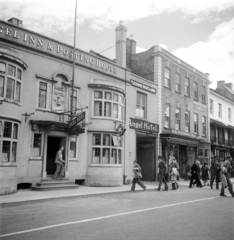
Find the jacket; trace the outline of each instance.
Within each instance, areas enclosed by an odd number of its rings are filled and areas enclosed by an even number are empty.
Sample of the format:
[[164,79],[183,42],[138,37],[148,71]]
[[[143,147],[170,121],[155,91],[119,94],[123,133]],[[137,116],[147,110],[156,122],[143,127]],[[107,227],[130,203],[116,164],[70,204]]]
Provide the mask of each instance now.
[[56,155],[55,162],[55,163],[59,164],[63,164],[62,153],[62,152],[63,151],[59,150]]

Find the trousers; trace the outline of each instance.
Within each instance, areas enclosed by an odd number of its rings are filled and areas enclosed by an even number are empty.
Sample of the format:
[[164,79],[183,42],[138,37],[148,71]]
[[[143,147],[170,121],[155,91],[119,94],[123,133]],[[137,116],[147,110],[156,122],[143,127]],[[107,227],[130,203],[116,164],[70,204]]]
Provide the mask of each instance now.
[[136,183],[144,189],[147,187],[140,181],[140,178],[133,178],[132,183],[131,190],[134,191],[135,189],[135,187]]
[[212,172],[211,175],[210,183],[210,187],[213,188],[213,185],[215,179],[216,185],[216,189],[219,189],[219,174],[218,174],[214,172]]
[[60,164],[56,163],[56,170],[53,176],[53,178],[62,177],[64,177],[65,169],[64,165],[62,164]]
[[159,181],[158,190],[162,189],[161,188],[162,183],[164,183],[165,190],[169,189],[168,188],[167,181],[166,183],[165,175],[160,174],[159,177]]
[[[229,191],[232,196],[234,197],[234,195],[232,183],[227,175],[225,175],[226,177],[228,188]],[[223,185],[222,183],[221,192],[220,190],[220,195],[223,196],[225,194]]]

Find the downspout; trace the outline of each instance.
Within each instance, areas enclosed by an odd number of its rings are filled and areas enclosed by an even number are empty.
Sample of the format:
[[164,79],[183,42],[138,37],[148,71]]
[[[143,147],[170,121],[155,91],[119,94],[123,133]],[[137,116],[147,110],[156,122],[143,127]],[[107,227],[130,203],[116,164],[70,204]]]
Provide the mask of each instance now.
[[[125,97],[124,108],[125,106],[124,113],[124,125],[126,129],[126,124],[127,120],[126,116],[127,110],[127,100],[126,102],[127,95],[126,97],[127,93],[126,90],[127,74],[127,70],[125,67]],[[126,137],[124,137],[124,164],[123,179],[123,184],[126,184],[126,176],[127,178],[126,173],[126,144],[127,140],[126,142]]]

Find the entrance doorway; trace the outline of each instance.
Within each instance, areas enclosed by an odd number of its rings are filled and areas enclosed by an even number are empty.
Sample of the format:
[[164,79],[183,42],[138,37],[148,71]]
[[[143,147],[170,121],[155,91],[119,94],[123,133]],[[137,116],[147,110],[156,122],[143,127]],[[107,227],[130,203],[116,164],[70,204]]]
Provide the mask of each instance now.
[[137,161],[141,167],[142,169],[142,173],[143,177],[142,180],[145,181],[154,181],[156,180],[155,163],[155,138],[151,137],[145,137],[137,136],[137,140],[136,144],[137,150]]
[[64,148],[63,154],[63,158],[65,161],[65,156],[66,148],[65,150],[66,142],[66,138],[64,137],[54,137],[50,136],[48,137],[47,146],[47,152],[46,165],[46,169],[47,175],[53,175],[56,169],[55,158],[57,153],[61,146],[65,147]]

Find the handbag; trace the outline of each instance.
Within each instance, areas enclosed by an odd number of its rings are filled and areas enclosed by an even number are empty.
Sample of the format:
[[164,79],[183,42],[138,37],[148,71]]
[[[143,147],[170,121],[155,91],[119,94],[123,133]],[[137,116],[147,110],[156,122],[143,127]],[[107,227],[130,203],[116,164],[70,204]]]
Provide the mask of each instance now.
[[226,176],[223,174],[221,174],[221,181],[224,188],[228,188],[226,187],[228,186]]

